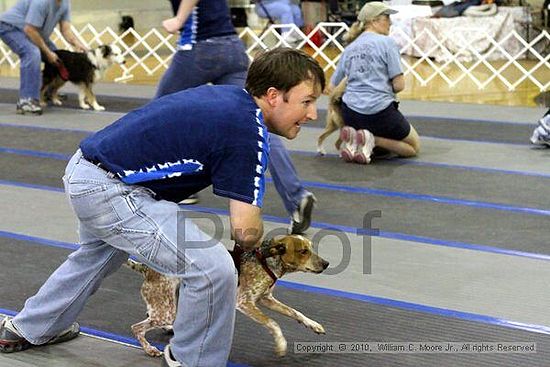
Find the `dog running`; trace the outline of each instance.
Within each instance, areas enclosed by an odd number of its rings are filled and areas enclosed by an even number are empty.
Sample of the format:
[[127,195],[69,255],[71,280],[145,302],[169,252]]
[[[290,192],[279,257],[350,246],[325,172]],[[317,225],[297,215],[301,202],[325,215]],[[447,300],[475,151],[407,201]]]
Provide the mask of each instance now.
[[[287,342],[277,322],[264,314],[258,306],[258,303],[272,310],[292,318],[319,334],[324,334],[325,330],[322,325],[274,298],[272,291],[277,279],[288,273],[301,271],[321,274],[330,264],[313,251],[311,240],[299,235],[274,236],[271,240],[264,240],[260,247],[254,251],[246,252],[237,247],[231,252],[239,273],[239,283],[237,295],[237,309],[243,314],[267,328],[274,337],[275,345],[275,355],[284,356],[287,351]],[[127,264],[130,268],[143,274],[145,278],[141,288],[141,295],[147,306],[148,318],[131,326],[133,332],[147,354],[151,356],[161,356],[161,352],[147,341],[145,334],[151,330],[160,328],[170,330],[176,317],[179,282],[178,278],[163,275],[142,264],[129,259]]]
[[102,45],[85,53],[79,53],[66,50],[55,50],[60,60],[60,65],[53,65],[46,62],[42,75],[43,79],[42,84],[40,101],[42,106],[46,106],[46,94],[50,94],[53,105],[62,105],[62,101],[58,98],[58,91],[68,80],[79,87],[78,100],[79,98],[79,106],[83,109],[88,109],[92,108],[97,111],[102,111],[106,109],[103,106],[99,105],[93,92],[92,87],[101,78],[108,67],[114,64],[124,64],[125,60],[119,47],[115,45]]

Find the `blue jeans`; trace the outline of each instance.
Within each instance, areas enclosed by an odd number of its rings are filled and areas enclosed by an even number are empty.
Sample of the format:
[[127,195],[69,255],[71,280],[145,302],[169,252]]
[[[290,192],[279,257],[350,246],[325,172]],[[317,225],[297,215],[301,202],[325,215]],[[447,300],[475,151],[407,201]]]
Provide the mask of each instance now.
[[20,98],[26,98],[39,99],[42,76],[41,78],[41,56],[40,49],[27,37],[23,31],[7,23],[0,22],[0,38],[13,52],[19,56],[20,60]]
[[242,42],[235,34],[231,36],[218,37],[196,42],[191,50],[180,50],[175,53],[168,69],[164,74],[159,84],[155,98],[175,92],[209,83],[216,84],[227,84],[244,86],[246,78],[249,60]]
[[[236,85],[244,88],[248,66],[248,58],[244,47],[238,36],[227,36],[214,38],[194,44],[192,50],[181,50],[176,53],[169,68],[163,76],[157,90],[155,98],[182,90],[199,86],[207,83]],[[273,179],[275,187],[283,201],[286,210],[290,215],[297,208],[302,198],[308,193],[300,182],[288,152],[279,137],[274,134],[270,134],[270,150],[269,169]]]
[[186,366],[226,366],[231,346],[235,313],[237,278],[232,259],[225,247],[202,232],[175,203],[154,199],[152,193],[144,187],[126,185],[112,175],[82,158],[81,152],[77,151],[68,164],[63,179],[67,196],[78,219],[80,246],[48,279],[35,296],[27,300],[24,308],[14,319],[14,324],[27,340],[34,344],[42,344],[73,323],[89,298],[99,287],[103,279],[118,269],[127,259],[129,255],[162,273],[180,277],[182,281],[179,291],[178,311],[174,326],[174,336],[171,341],[172,351],[176,358]]
[[[260,3],[256,1],[255,10],[258,15],[263,18],[270,18],[274,20],[278,20],[281,24],[294,24],[299,27],[303,27],[304,23],[301,10],[299,6],[290,0],[265,1],[265,0]],[[283,31],[288,31],[288,29],[284,29]]]
[[296,210],[302,198],[309,193],[303,186],[298,176],[289,154],[280,137],[274,134],[270,134],[270,150],[268,168],[273,180],[274,185],[279,195],[283,201],[285,208],[289,214]]

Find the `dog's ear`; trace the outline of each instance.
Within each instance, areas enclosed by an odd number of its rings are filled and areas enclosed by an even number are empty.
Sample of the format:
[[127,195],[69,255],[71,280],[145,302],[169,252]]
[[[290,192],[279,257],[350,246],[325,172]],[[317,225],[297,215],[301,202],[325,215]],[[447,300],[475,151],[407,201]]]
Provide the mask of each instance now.
[[286,250],[286,245],[283,243],[281,243],[279,242],[269,248],[269,255],[272,256],[279,256],[285,254]]
[[102,52],[102,56],[105,58],[112,54],[112,50],[110,46],[108,45],[103,45],[101,46]]

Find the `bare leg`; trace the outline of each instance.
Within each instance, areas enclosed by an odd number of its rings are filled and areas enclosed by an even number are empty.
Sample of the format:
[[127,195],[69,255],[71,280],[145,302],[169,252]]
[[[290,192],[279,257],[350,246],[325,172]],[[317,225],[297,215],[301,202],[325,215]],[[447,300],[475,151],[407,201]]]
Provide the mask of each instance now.
[[388,150],[399,155],[401,157],[412,157],[416,156],[419,152],[420,148],[420,140],[418,134],[411,124],[411,130],[408,136],[404,139],[400,141],[381,137],[375,137],[375,145]]

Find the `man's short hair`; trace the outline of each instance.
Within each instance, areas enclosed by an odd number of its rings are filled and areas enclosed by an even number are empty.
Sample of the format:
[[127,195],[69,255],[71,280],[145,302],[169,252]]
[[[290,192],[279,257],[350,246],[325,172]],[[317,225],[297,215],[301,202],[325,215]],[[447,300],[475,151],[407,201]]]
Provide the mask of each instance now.
[[271,87],[286,92],[297,85],[304,81],[311,81],[315,84],[320,86],[322,92],[325,87],[325,76],[323,71],[317,61],[304,52],[299,50],[284,47],[280,47],[265,52],[256,57],[249,68],[245,88],[253,97],[260,97],[266,94],[267,90]]

